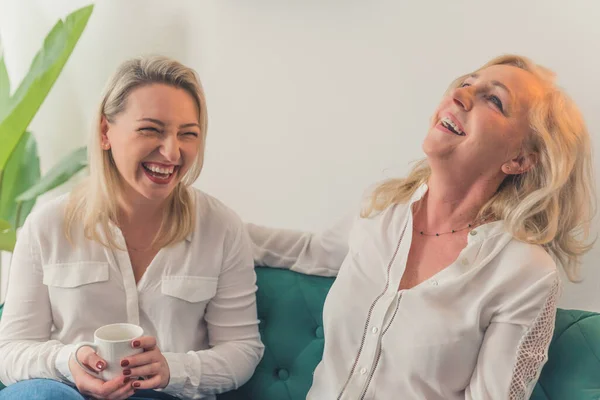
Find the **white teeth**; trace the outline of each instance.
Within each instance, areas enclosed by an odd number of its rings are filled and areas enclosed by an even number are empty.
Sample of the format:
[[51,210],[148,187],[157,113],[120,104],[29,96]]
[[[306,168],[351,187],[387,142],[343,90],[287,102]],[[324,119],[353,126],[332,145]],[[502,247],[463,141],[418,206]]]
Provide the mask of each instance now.
[[464,133],[450,118],[446,117],[444,117],[441,121],[441,122],[450,126],[459,134],[462,135],[464,135]]
[[155,165],[148,164],[144,164],[146,168],[153,172],[162,174],[167,175],[173,173],[174,169],[174,165],[167,168],[160,167]]

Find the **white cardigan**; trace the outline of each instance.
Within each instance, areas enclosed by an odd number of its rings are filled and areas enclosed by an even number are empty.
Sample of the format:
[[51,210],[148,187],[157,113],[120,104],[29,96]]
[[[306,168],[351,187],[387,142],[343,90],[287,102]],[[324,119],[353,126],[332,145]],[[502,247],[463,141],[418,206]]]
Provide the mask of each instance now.
[[[63,232],[63,210],[68,197],[64,196],[39,208],[30,215],[19,235],[12,262],[5,306],[0,325],[0,380],[6,384],[32,378],[47,378],[73,382],[67,363],[76,343],[93,340],[94,329],[106,324],[125,322],[141,325],[145,335],[156,336],[159,347],[168,361],[171,377],[166,393],[191,399],[215,399],[214,394],[239,387],[250,378],[263,353],[263,346],[260,340],[255,298],[256,282],[250,244],[240,219],[219,201],[195,189],[197,220],[195,230],[184,240],[158,252],[137,285],[127,251],[111,251],[97,242],[84,239],[82,228],[75,232],[75,247],[67,241]],[[113,231],[122,247],[124,240],[119,229],[114,227]]]
[[516,241],[505,229],[501,221],[486,224],[470,231],[467,244],[456,261],[430,279],[411,289],[398,290],[412,239],[412,215],[410,205],[422,197],[428,189],[425,185],[419,188],[409,203],[393,206],[373,218],[352,218],[319,235],[247,225],[254,247],[254,257],[259,264],[287,268],[303,273],[337,277],[327,297],[323,313],[325,344],[323,359],[315,371],[313,384],[308,396],[311,400],[349,399],[457,400],[528,399],[547,357],[548,347],[553,334],[559,278],[555,263],[542,247]]

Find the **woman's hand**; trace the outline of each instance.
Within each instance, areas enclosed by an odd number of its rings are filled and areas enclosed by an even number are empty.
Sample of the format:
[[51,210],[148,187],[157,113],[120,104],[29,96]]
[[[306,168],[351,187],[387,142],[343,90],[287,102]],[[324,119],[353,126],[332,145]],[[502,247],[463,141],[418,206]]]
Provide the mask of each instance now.
[[[132,341],[132,347],[137,348],[143,348],[144,352],[133,356],[125,357],[121,362],[121,367],[124,368],[123,373],[124,377],[130,377],[135,381],[131,384],[134,389],[153,389],[164,388],[168,385],[170,377],[170,370],[167,361],[157,346],[156,339],[150,336],[143,336]],[[134,380],[138,377],[144,377],[146,380]]]
[[[131,385],[129,378],[120,376],[106,382],[91,375],[79,366],[73,355],[69,361],[69,368],[73,377],[76,386],[81,394],[98,399],[117,400],[121,400],[129,398],[134,394],[134,390]],[[106,368],[107,362],[102,359],[90,348],[84,347],[78,353],[81,363],[94,372],[99,372]]]

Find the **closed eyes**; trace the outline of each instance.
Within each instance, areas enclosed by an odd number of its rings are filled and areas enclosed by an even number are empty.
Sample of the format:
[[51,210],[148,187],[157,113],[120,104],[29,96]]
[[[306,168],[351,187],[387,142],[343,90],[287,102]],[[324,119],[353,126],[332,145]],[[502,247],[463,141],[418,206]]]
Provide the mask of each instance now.
[[[503,104],[501,100],[498,96],[494,95],[486,95],[485,98],[492,103],[503,113],[504,113],[504,108]],[[466,87],[471,86],[471,84],[464,82],[459,86],[462,88]]]
[[[148,132],[151,133],[162,134],[163,132],[158,129],[154,127],[143,127],[138,129],[139,132],[143,132],[144,133]],[[198,137],[199,136],[197,132],[191,131],[186,132],[182,133],[182,135]]]

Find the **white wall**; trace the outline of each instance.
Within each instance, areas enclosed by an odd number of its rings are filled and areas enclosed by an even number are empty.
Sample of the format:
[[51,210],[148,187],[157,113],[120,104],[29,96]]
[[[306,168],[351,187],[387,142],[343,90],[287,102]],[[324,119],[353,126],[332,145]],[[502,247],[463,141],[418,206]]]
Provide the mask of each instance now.
[[[191,1],[99,0],[91,20],[65,71],[31,126],[40,143],[44,171],[71,149],[83,144],[102,86],[114,67],[125,58],[147,52],[170,54],[200,71],[209,101],[209,143],[205,170],[197,185],[225,201],[249,221],[284,227],[317,230],[325,227],[354,205],[366,186],[384,177],[404,175],[409,162],[422,156],[420,148],[428,119],[448,83],[458,75],[474,69],[492,57],[509,51],[524,54],[556,70],[561,83],[581,106],[593,136],[594,149],[598,154],[600,115],[596,109],[600,84],[600,54],[595,50],[600,33],[600,3],[593,0],[486,1],[308,0],[221,0]],[[15,82],[23,76],[42,39],[57,18],[88,2],[83,0],[0,0],[0,26],[10,75]],[[566,284],[561,306],[600,311],[600,285],[599,250],[596,246],[584,259],[584,284]]]

